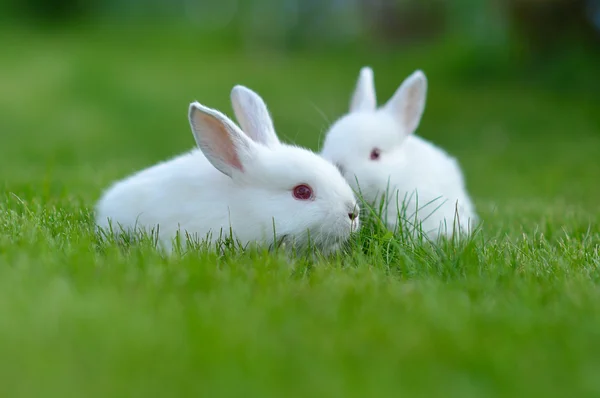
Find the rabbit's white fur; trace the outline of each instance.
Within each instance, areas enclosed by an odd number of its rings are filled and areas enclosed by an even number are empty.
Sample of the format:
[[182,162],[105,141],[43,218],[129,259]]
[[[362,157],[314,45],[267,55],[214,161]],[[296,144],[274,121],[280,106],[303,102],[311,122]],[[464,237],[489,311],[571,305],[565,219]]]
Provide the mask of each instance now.
[[[231,235],[244,244],[255,242],[265,244],[283,241],[305,246],[309,241],[326,252],[334,251],[359,226],[358,211],[358,207],[352,190],[335,166],[309,150],[279,143],[267,107],[257,94],[241,85],[232,89],[231,98],[236,115],[244,132],[223,114],[195,102],[190,105],[189,118],[193,133],[199,148],[141,171],[111,186],[102,197],[96,207],[97,223],[100,227],[116,229],[135,230],[158,231],[159,243],[169,251],[177,232],[185,239],[184,230],[195,239],[214,241]],[[294,186],[306,184],[313,188],[313,199],[297,200],[292,193]]]
[[[416,231],[414,226],[420,224],[423,232],[431,239],[442,235],[450,235],[456,232],[467,233],[472,232],[477,216],[466,189],[462,172],[457,160],[442,149],[414,134],[419,124],[425,105],[427,81],[423,72],[418,70],[408,77],[384,106],[377,108],[372,68],[363,67],[350,103],[350,112],[342,117],[333,124],[326,135],[321,155],[338,166],[352,187],[361,193],[366,201],[376,204],[387,193],[383,216],[388,228],[396,228],[400,218],[404,230]],[[374,148],[380,152],[378,159],[370,159]]]

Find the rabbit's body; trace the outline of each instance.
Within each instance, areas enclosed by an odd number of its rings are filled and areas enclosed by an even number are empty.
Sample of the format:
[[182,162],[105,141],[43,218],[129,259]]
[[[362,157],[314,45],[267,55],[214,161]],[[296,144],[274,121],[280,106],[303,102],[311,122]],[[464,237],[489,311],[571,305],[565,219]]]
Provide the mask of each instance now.
[[[467,231],[474,212],[470,198],[465,194],[463,177],[456,159],[450,156],[442,149],[418,136],[413,135],[408,137],[402,146],[393,155],[396,161],[391,164],[392,171],[389,175],[389,190],[384,184],[384,192],[372,196],[368,199],[376,203],[386,191],[387,210],[384,214],[388,227],[392,228],[396,227],[399,213],[409,226],[419,221],[423,230],[431,239],[441,233],[446,234],[452,234],[452,222],[456,219],[461,230]],[[433,159],[421,168],[414,169],[412,166],[418,163],[422,158]]]
[[[227,203],[223,203],[223,197],[230,197],[236,188],[232,181],[213,167],[199,149],[187,153],[145,169],[117,182],[109,188],[97,206],[99,225],[104,228],[108,227],[108,218],[113,223],[130,226],[153,226],[160,225],[160,237],[174,237],[178,230],[193,231],[203,237],[214,227],[223,228],[227,233],[228,223]],[[194,201],[182,201],[181,198],[194,198]],[[233,212],[235,224],[240,224],[234,217],[238,212]],[[222,192],[213,188],[220,185]]]
[[424,232],[431,238],[452,234],[456,231],[471,232],[477,217],[466,189],[463,175],[457,160],[437,146],[412,133],[418,125],[423,110],[426,83],[422,74],[415,75],[401,86],[390,102],[381,108],[376,108],[374,88],[370,69],[364,68],[351,105],[351,112],[334,123],[326,136],[321,155],[338,166],[352,187],[361,193],[364,199],[376,206],[387,192],[382,216],[390,229],[396,228],[399,220],[405,230],[419,224]]
[[[157,232],[161,245],[169,250],[178,231],[184,243],[187,234],[197,241],[207,240],[212,242],[231,236],[243,244],[254,242],[268,244],[280,241],[306,245],[310,237],[312,244],[327,252],[334,250],[358,227],[357,206],[351,189],[335,167],[317,155],[307,150],[282,144],[271,136],[269,146],[254,142],[223,115],[198,104],[192,106],[190,113],[192,127],[201,150],[194,150],[136,173],[116,183],[108,189],[97,205],[97,224],[106,229],[111,223],[113,231],[118,229],[152,231]],[[293,196],[298,185],[305,185],[314,190],[312,197],[303,201]],[[231,137],[221,131],[221,125],[214,121],[223,122]],[[218,135],[212,138],[207,132],[214,128]],[[251,137],[261,142],[261,137]]]

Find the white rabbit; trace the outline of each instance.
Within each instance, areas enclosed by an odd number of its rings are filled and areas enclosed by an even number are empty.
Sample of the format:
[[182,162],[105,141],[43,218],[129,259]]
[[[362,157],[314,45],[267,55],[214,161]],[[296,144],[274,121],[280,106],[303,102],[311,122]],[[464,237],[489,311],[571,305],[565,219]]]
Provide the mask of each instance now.
[[158,242],[169,252],[178,231],[185,243],[185,231],[195,239],[213,242],[220,238],[232,236],[243,244],[251,243],[268,244],[283,242],[303,247],[309,243],[326,253],[336,250],[359,226],[359,209],[352,190],[336,167],[311,151],[279,142],[266,105],[256,93],[242,86],[235,86],[231,93],[231,98],[241,129],[222,113],[194,102],[189,107],[189,119],[193,134],[199,148],[136,173],[112,185],[103,195],[96,207],[97,223],[101,228],[112,227],[113,232],[142,230],[158,232]]
[[477,218],[473,205],[466,191],[463,175],[457,161],[443,150],[413,133],[418,127],[425,105],[427,81],[423,72],[418,70],[406,79],[385,106],[377,107],[372,68],[363,66],[350,105],[350,112],[342,117],[333,124],[326,135],[321,154],[326,159],[337,165],[352,187],[361,193],[365,200],[374,204],[383,198],[385,205],[382,216],[389,229],[395,229],[400,218],[404,231],[418,231],[414,227],[420,224],[423,232],[431,239],[443,235],[447,236],[456,232],[471,233]]

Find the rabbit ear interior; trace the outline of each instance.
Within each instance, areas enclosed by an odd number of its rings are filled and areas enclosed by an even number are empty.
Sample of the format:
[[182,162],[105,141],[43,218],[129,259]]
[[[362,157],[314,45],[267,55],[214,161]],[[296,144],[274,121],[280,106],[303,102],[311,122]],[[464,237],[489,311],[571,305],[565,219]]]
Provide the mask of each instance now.
[[350,112],[367,111],[374,111],[376,108],[376,95],[374,83],[374,77],[372,69],[369,67],[363,67],[360,72],[356,87],[351,99],[350,108]]
[[403,126],[406,133],[411,134],[416,130],[420,122],[425,107],[427,87],[427,80],[425,75],[422,71],[417,70],[406,79],[397,90],[389,101],[385,104],[383,108],[386,112],[390,112],[398,121]]
[[241,85],[236,85],[231,92],[231,100],[234,112],[239,123],[243,131],[254,141],[269,147],[273,147],[280,144],[280,142],[275,131],[272,120],[267,107],[262,98],[255,92]]
[[235,171],[244,172],[244,164],[250,157],[252,150],[253,144],[235,124],[231,120],[221,113],[195,102],[190,105],[189,112],[189,119],[193,134],[198,146],[213,166],[224,174],[231,177]]

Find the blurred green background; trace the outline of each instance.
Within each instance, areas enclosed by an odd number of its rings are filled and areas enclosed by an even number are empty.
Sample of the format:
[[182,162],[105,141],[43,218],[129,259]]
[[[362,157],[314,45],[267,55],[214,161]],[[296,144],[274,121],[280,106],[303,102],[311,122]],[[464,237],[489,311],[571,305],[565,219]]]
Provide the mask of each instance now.
[[0,0],[0,30],[0,172],[5,188],[21,198],[53,205],[66,194],[91,207],[109,181],[194,146],[186,117],[188,102],[196,100],[231,115],[229,92],[234,84],[244,84],[259,92],[270,107],[279,133],[284,140],[318,149],[328,125],[345,112],[361,65],[373,66],[380,103],[386,100],[409,73],[420,67],[430,80],[427,108],[418,134],[440,145],[459,158],[479,211],[493,222],[491,232],[499,232],[513,207],[524,217],[529,208],[537,214],[536,221],[522,223],[525,228],[536,228],[544,212],[551,206],[597,210],[600,144],[600,2],[593,0],[505,1],[267,0],[246,1],[134,0]]

